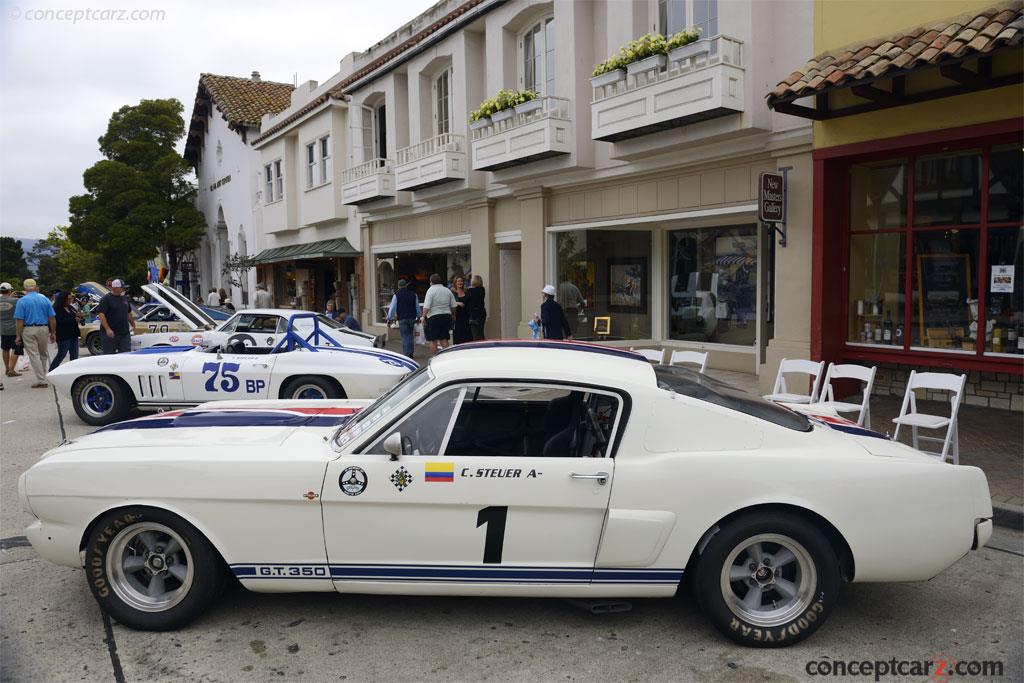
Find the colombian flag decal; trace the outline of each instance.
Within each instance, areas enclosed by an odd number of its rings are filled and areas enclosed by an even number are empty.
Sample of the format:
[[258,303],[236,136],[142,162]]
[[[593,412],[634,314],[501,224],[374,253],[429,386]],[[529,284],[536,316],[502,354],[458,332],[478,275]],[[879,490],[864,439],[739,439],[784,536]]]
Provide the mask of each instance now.
[[438,462],[427,462],[425,465],[425,471],[424,478],[425,482],[439,482],[452,483],[454,480],[454,463]]

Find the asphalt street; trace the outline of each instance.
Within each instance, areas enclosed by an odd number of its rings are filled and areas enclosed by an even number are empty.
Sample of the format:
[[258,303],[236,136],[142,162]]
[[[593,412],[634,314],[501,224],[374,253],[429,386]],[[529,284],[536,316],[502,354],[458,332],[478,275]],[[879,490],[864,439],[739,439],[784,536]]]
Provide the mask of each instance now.
[[[0,679],[6,681],[279,680],[505,680],[528,681],[620,680],[723,681],[813,680],[807,664],[840,660],[990,660],[1003,663],[1003,681],[1024,681],[1024,560],[1020,533],[998,530],[991,547],[972,553],[929,583],[845,586],[838,607],[822,630],[796,647],[772,651],[739,648],[717,635],[688,598],[634,601],[632,612],[594,615],[561,600],[440,598],[323,595],[255,595],[234,585],[200,622],[176,633],[138,633],[105,620],[89,593],[83,572],[47,564],[19,540],[29,519],[16,497],[16,479],[39,455],[62,440],[53,390],[30,389],[31,378],[7,379],[0,395],[0,654]],[[66,399],[59,401],[69,437],[88,432]]]

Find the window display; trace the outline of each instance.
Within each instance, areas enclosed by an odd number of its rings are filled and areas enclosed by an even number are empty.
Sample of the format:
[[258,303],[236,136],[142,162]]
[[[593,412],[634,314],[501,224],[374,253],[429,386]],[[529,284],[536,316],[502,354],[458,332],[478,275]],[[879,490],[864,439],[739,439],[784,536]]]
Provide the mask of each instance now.
[[903,235],[898,233],[881,234],[860,234],[852,236],[850,251],[850,307],[848,341],[863,344],[881,344],[904,347],[904,327],[903,322],[904,300],[905,241]]
[[975,351],[977,316],[977,291],[975,277],[977,273],[979,230],[951,230],[916,233],[914,239],[911,315],[912,319],[912,346],[935,349]]
[[[556,264],[557,268],[556,299],[563,307],[574,338],[587,340],[600,337],[602,341],[622,339],[650,339],[652,335],[650,298],[651,294],[651,232],[636,230],[576,230],[555,233]],[[595,333],[596,319],[605,317],[609,320]]]
[[905,161],[897,160],[852,165],[850,172],[851,193],[850,212],[850,225],[852,230],[872,230],[901,227],[906,223]]
[[416,293],[421,302],[425,296],[431,274],[438,273],[444,278],[446,283],[450,285],[457,274],[467,278],[472,276],[470,261],[470,247],[467,245],[440,249],[392,254],[379,254],[376,259],[377,314],[379,322],[382,322],[399,279],[406,279],[408,288]]
[[988,255],[989,273],[984,279],[987,286],[986,301],[986,315],[985,352],[990,353],[1024,355],[1024,255],[1024,227],[1009,228],[993,228],[988,233]]
[[756,340],[757,326],[757,228],[753,225],[717,227],[673,231],[669,233],[669,339],[753,346]]

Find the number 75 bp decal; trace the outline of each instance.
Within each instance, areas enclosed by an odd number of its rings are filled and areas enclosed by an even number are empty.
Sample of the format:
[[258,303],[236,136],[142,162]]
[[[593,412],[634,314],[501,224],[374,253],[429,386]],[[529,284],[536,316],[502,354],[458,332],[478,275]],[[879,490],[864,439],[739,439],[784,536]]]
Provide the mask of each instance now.
[[[240,364],[231,362],[208,362],[203,365],[202,371],[203,375],[210,374],[205,383],[205,391],[213,393],[220,392],[232,393],[239,390],[241,383],[236,373],[240,370]],[[265,379],[247,379],[245,383],[245,393],[260,393],[266,385]],[[220,377],[219,388],[217,382],[218,376]]]

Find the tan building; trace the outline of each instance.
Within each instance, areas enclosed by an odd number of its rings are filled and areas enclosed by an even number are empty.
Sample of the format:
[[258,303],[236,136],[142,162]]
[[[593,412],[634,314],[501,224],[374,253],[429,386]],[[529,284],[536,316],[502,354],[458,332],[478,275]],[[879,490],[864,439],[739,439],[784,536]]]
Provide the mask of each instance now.
[[[256,144],[270,168],[268,183],[283,186],[283,200],[264,203],[265,244],[287,246],[343,236],[363,254],[361,314],[364,325],[383,331],[383,312],[399,277],[423,290],[430,273],[481,275],[487,288],[488,337],[526,337],[545,283],[555,284],[578,337],[612,344],[709,350],[712,366],[763,374],[768,384],[781,357],[810,357],[812,128],[804,119],[770,111],[763,102],[767,91],[812,50],[813,2],[772,3],[695,0],[606,1],[446,0],[361,54],[346,56],[340,73],[324,85],[296,89],[292,108],[266,120]],[[303,187],[305,145],[328,129],[300,128],[329,118],[335,164],[330,208],[308,219],[305,212],[312,190]],[[788,242],[783,248],[756,219],[758,173],[789,168]],[[700,40],[591,80],[595,66],[644,33],[674,34],[691,27],[700,28]],[[503,89],[534,90],[540,97],[471,124],[470,112]]]

